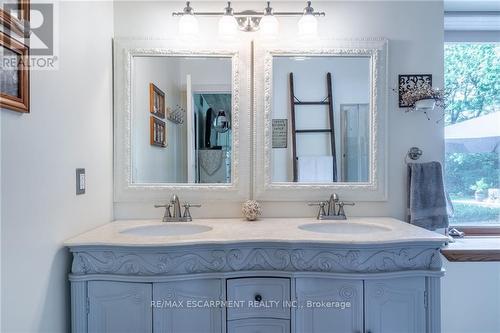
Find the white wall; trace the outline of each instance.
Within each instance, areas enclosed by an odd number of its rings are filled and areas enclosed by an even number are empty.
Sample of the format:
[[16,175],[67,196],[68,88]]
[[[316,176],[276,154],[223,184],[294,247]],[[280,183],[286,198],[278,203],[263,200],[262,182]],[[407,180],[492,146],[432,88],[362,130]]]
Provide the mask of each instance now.
[[180,72],[179,81],[184,90],[186,85],[186,75],[191,75],[192,86],[194,91],[200,91],[198,89],[202,89],[201,91],[231,91],[231,68],[232,70],[231,58],[184,58],[180,63]]
[[500,333],[500,262],[478,263],[449,262],[444,259],[444,266],[446,270],[446,274],[441,282],[442,314],[442,333]]
[[181,105],[181,87],[179,86],[180,62],[179,58],[145,57],[135,57],[134,62],[133,85],[134,97],[133,101],[132,152],[133,182],[138,183],[174,183],[187,181],[186,171],[187,163],[184,152],[186,148],[185,124],[175,124],[167,119],[160,119],[166,123],[167,137],[167,147],[161,147],[150,145],[150,117],[149,84],[152,83],[165,93],[165,105],[174,109],[176,105]]
[[[53,333],[69,331],[69,287],[67,276],[70,265],[70,255],[62,245],[65,239],[110,221],[112,217],[112,65],[113,2],[61,2],[59,6],[60,30],[56,31],[60,37],[59,71],[31,71],[31,114],[23,115],[5,110],[1,111],[1,130],[2,236],[1,241],[2,289],[2,332],[42,332]],[[75,196],[75,171],[77,167],[86,167],[88,184],[87,195]]]

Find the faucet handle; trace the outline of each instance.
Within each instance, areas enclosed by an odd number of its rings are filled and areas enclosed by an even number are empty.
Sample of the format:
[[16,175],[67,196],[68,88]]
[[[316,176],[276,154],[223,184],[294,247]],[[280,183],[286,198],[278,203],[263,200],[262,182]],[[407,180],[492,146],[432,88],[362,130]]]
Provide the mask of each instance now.
[[170,207],[170,204],[165,204],[161,205],[155,204],[154,207],[157,208]]
[[319,202],[308,202],[307,205],[310,206],[323,206],[321,205],[325,206],[326,204],[326,203],[321,201]]
[[319,210],[317,217],[318,220],[323,219],[324,216],[326,215],[325,208],[328,203],[322,201],[320,202],[309,202],[308,205],[311,206],[318,206],[320,207]]
[[342,201],[338,202],[338,204],[339,209],[337,215],[341,216],[345,216],[344,206],[346,205],[349,206],[353,206],[356,204],[353,202],[349,202]]
[[200,204],[195,204],[185,203],[183,204],[184,210],[183,217],[185,220],[186,221],[192,221],[192,217],[190,213],[190,208],[193,207],[197,208],[203,206]]
[[183,207],[193,207],[198,208],[203,206],[200,204],[184,203]]
[[155,204],[154,207],[157,208],[165,208],[165,212],[164,214],[163,221],[165,222],[167,218],[171,218],[172,217],[170,209],[171,208],[171,204],[169,203],[161,205],[159,205]]

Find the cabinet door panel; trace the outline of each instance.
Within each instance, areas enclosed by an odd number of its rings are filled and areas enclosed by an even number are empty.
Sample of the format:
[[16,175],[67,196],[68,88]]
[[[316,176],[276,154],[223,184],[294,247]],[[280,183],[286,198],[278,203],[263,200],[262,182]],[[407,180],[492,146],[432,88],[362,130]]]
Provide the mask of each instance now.
[[373,280],[365,281],[365,326],[367,332],[376,333],[418,333],[425,332],[425,279],[422,277],[414,277],[410,278],[402,278],[383,280]]
[[298,278],[296,281],[296,293],[298,304],[296,311],[296,328],[298,333],[353,333],[362,332],[363,328],[363,285],[362,281],[320,278]]
[[88,331],[94,333],[143,333],[152,332],[152,310],[151,306],[152,292],[152,288],[151,284],[143,283],[130,283],[99,281],[92,281],[88,283],[89,310],[88,321]]
[[289,320],[276,319],[262,318],[255,318],[253,319],[245,319],[229,321],[227,328],[227,333],[290,333],[290,324]]
[[222,281],[217,279],[202,279],[196,280],[179,281],[153,284],[153,299],[158,305],[154,307],[153,311],[154,333],[221,333],[223,316],[222,308],[209,303],[223,299]]

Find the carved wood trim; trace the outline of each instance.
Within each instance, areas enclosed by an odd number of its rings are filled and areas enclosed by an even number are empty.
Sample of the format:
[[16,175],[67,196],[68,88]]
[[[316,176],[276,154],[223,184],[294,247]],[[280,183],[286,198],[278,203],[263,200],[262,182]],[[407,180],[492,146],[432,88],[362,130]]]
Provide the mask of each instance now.
[[197,249],[175,250],[159,249],[139,252],[133,249],[106,249],[96,250],[86,249],[81,251],[75,248],[72,269],[72,273],[76,275],[97,274],[113,274],[137,276],[163,276],[185,274],[248,271],[314,272],[341,273],[376,273],[412,270],[425,270],[440,271],[442,264],[439,248],[413,247],[358,249],[313,248],[309,249],[297,248],[267,247],[246,248],[234,247],[214,247],[210,249]]

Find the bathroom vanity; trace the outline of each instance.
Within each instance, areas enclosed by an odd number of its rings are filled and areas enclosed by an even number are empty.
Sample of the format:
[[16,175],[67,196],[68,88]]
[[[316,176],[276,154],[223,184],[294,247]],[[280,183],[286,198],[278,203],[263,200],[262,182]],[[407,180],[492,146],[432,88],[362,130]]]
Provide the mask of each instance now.
[[116,221],[68,240],[65,244],[74,255],[69,277],[71,284],[72,332],[211,332],[243,333],[256,332],[274,333],[297,332],[354,332],[399,332],[440,332],[440,278],[443,274],[439,249],[447,239],[443,236],[391,218],[353,218],[346,221],[320,221],[302,218],[265,219],[255,222],[246,222],[239,219],[199,219],[194,222]]
[[[347,201],[386,201],[388,196],[386,138],[388,41],[383,38],[366,38],[354,40],[313,40],[299,46],[295,40],[259,41],[231,45],[209,40],[187,46],[175,40],[146,39],[115,39],[114,46],[114,149],[114,202],[124,207],[131,203],[160,204],[174,193],[191,203],[208,204],[194,216],[219,216],[217,207],[229,204],[238,205],[248,199],[302,203],[323,200],[334,192]],[[192,222],[117,221],[66,241],[74,257],[70,274],[73,332],[270,333],[300,332],[305,333],[440,333],[440,278],[443,273],[439,249],[448,238],[391,218],[356,218],[345,221],[319,221],[312,218],[265,218],[256,222],[245,222],[239,219],[196,219]],[[151,83],[165,94],[166,112],[159,112],[147,93]],[[152,122],[160,124],[159,134],[169,133],[162,146],[152,145],[147,139],[158,135],[158,128],[150,126]],[[163,220],[172,221],[169,211]],[[173,211],[179,213],[179,203]]]

